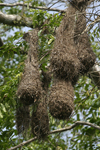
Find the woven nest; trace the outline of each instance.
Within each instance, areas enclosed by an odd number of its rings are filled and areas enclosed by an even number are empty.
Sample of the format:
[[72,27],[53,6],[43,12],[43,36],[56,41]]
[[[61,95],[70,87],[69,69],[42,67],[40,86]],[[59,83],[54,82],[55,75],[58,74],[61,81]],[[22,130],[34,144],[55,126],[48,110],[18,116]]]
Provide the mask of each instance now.
[[36,30],[38,29],[34,30],[25,34],[24,37],[24,39],[28,42],[29,42],[30,47],[29,49],[27,58],[25,62],[25,67],[22,79],[19,85],[17,93],[18,98],[25,104],[28,105],[32,104],[33,102],[38,100],[41,94],[42,85],[40,84],[42,84],[40,80],[39,66],[38,59],[38,30]]
[[42,69],[42,86],[44,91],[47,92],[51,81],[51,72],[50,71],[44,72]]
[[80,14],[79,10],[77,13],[77,19],[75,23],[74,36],[75,47],[76,47],[78,53],[77,55],[79,59],[82,64],[81,65],[81,69],[80,71],[82,74],[87,73],[94,64],[96,59],[96,57],[91,47],[91,46],[88,34],[86,33],[87,32],[83,33],[86,28],[86,17],[85,19],[86,13],[84,9],[82,12],[82,14]]
[[58,80],[58,81],[54,83],[51,89],[49,100],[49,111],[52,116],[58,119],[60,119],[64,120],[69,118],[74,108],[74,101],[73,103],[74,95],[74,90],[72,84],[71,86],[71,82],[61,81]]
[[54,45],[54,47],[51,53],[51,62],[52,70],[55,76],[62,79],[74,80],[72,79],[77,80],[79,75],[80,69],[80,62],[78,58],[77,57],[77,50],[75,49],[74,38],[74,28],[73,23],[74,25],[74,20],[75,16],[72,15],[73,13],[69,8],[68,9],[65,16],[62,21],[60,26],[57,30],[56,39]]
[[20,83],[18,89],[17,93],[18,97],[21,101],[23,103],[26,105],[29,105],[33,103],[33,102],[38,100],[41,94],[42,87],[41,86],[40,76],[38,71],[37,68],[33,67],[31,64],[27,64],[27,66],[26,66],[24,74]]
[[30,113],[29,106],[25,106],[21,104],[20,105],[16,110],[16,123],[18,134],[19,134],[24,131],[25,131],[29,128],[30,120]]
[[96,56],[93,51],[90,44],[89,39],[87,34],[85,34],[81,37],[80,38],[78,46],[77,44],[78,53],[78,57],[81,63],[82,63],[81,72],[83,74],[88,72],[93,66],[95,64]]
[[40,102],[37,107],[36,106],[33,110],[31,122],[32,131],[33,135],[38,136],[36,137],[40,138],[44,139],[48,133],[49,131],[49,119],[47,110],[47,106],[45,102]]

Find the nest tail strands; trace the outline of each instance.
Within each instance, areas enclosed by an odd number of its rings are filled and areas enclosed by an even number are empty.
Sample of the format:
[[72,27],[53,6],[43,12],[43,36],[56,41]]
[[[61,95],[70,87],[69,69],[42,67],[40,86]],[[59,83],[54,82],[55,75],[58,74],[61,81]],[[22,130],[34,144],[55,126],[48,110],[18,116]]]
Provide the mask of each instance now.
[[71,86],[71,82],[61,81],[57,80],[59,81],[55,81],[51,89],[49,100],[49,111],[52,116],[58,119],[60,119],[64,120],[69,118],[74,108],[74,101],[73,103],[74,97],[74,90],[72,84]]
[[32,131],[33,135],[37,136],[40,140],[40,138],[44,139],[48,133],[49,131],[49,119],[47,110],[47,106],[44,100],[42,101],[40,101],[38,105],[34,107],[32,115],[31,123]]
[[28,42],[29,42],[30,47],[29,49],[27,58],[25,62],[25,67],[22,79],[20,83],[17,91],[17,95],[18,97],[21,101],[23,103],[26,105],[30,105],[31,104],[35,101],[38,100],[41,94],[42,85],[41,85],[39,69],[38,58],[37,52],[38,50],[38,30],[34,29],[36,30],[31,31],[24,35],[24,39]]
[[20,103],[19,102],[20,106],[16,109],[16,123],[18,134],[20,134],[22,132],[27,131],[28,127],[29,129],[30,119],[30,113],[29,106],[26,106]]

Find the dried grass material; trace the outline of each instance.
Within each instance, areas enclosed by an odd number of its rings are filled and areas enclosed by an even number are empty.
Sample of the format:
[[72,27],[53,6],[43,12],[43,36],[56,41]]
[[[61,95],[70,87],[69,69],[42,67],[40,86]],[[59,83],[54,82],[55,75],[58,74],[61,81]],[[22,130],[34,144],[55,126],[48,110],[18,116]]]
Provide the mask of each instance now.
[[58,81],[60,80],[56,81],[53,85],[51,89],[49,100],[49,111],[52,116],[58,119],[62,119],[63,120],[68,119],[72,112],[74,108],[74,101],[73,103],[74,97],[74,90],[72,84],[71,86],[71,82],[61,81],[62,80]]
[[38,100],[41,94],[42,85],[41,85],[39,69],[38,58],[38,53],[37,55],[38,49],[38,30],[36,30],[38,29],[34,30],[24,35],[24,39],[29,42],[30,48],[28,52],[27,60],[25,62],[25,67],[22,79],[19,85],[17,93],[18,98],[22,101],[21,102],[27,105],[29,105],[33,103],[34,101]]
[[33,135],[38,136],[36,137],[40,138],[44,139],[48,133],[49,131],[49,119],[47,110],[47,106],[45,102],[46,101],[41,101],[38,105],[38,106],[33,109],[32,117],[31,122],[32,131]]
[[17,93],[18,97],[22,103],[26,104],[24,105],[29,105],[33,103],[35,102],[33,101],[37,101],[41,95],[42,87],[40,79],[40,75],[38,70],[39,69],[34,67],[30,64],[27,64],[25,68],[25,71],[21,81],[19,85],[19,87]]
[[44,72],[42,69],[42,86],[44,91],[47,92],[51,81],[52,76],[51,78],[51,72],[50,71]]
[[[54,47],[51,53],[51,62],[52,70],[56,76],[60,78],[72,80],[74,79],[76,80],[79,75],[80,67],[80,62],[78,58],[77,57],[77,50],[75,48],[74,39],[73,41],[74,33],[74,25],[75,15],[72,15],[75,13],[75,9],[71,6],[67,9],[67,10],[66,14],[61,23],[61,24],[57,30],[56,39],[54,45]],[[73,8],[73,12],[72,9],[72,7]]]
[[81,15],[79,11],[77,11],[76,16],[77,14],[77,19],[75,23],[74,35],[74,39],[76,47],[78,53],[78,57],[81,63],[82,63],[80,72],[83,74],[88,72],[90,68],[94,65],[96,58],[96,57],[91,47],[91,46],[88,34],[87,33],[81,34],[86,28],[86,20],[85,16],[86,16],[85,10],[83,10]]
[[96,56],[93,51],[90,44],[89,39],[87,34],[84,34],[84,35],[80,37],[79,42],[78,46],[77,44],[78,53],[78,57],[81,63],[82,63],[81,72],[83,74],[88,72],[92,67],[95,63],[96,57]]
[[20,105],[16,110],[16,123],[18,134],[19,134],[24,131],[27,131],[28,127],[29,129],[30,119],[30,113],[29,106],[25,106],[21,104]]

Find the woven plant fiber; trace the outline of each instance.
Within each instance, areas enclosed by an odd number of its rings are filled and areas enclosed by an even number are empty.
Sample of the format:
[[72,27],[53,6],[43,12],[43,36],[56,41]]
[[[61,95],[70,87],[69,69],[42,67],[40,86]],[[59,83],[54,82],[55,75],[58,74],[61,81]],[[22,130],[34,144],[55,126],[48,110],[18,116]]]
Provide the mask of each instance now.
[[58,81],[54,81],[54,82],[51,89],[49,99],[49,111],[52,116],[58,119],[60,119],[64,120],[69,118],[74,108],[74,101],[73,103],[74,97],[74,90],[72,85],[71,82],[67,82],[62,80],[62,81],[60,80],[56,80]]

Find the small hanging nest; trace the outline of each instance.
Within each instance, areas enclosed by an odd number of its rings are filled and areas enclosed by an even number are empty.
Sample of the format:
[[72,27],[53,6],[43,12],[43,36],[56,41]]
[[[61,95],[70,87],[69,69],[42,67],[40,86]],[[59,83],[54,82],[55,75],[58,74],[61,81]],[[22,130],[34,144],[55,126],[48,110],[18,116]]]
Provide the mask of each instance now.
[[92,68],[95,63],[96,57],[89,43],[89,40],[87,43],[86,39],[87,41],[86,35],[85,38],[82,38],[81,41],[78,42],[81,43],[77,46],[79,51],[78,56],[79,59],[82,64],[80,72],[82,72],[80,73],[84,75],[84,73],[86,73]]
[[86,12],[84,8],[82,11],[82,13],[81,15],[79,10],[78,12],[77,10],[76,15],[77,18],[75,22],[74,35],[75,46],[77,50],[78,54],[77,55],[81,63],[82,63],[81,66],[80,72],[84,75],[86,73],[91,69],[95,62],[96,58],[96,57],[91,47],[90,40],[88,34],[85,32],[84,32],[86,28],[86,20],[85,15],[86,17]]
[[58,119],[60,119],[64,120],[69,118],[74,108],[74,101],[73,103],[74,97],[74,91],[73,86],[72,86],[70,81],[67,82],[62,80],[59,80],[55,81],[51,89],[49,99],[49,111],[52,116]]
[[28,42],[29,42],[30,46],[30,48],[28,52],[27,60],[25,62],[25,67],[22,79],[20,83],[17,91],[17,95],[21,102],[25,104],[25,105],[29,105],[33,103],[38,100],[41,94],[42,85],[41,85],[39,69],[38,58],[38,53],[37,55],[38,49],[38,29],[37,31],[36,29],[32,31],[27,33],[24,35],[24,39]]
[[19,103],[16,110],[16,123],[18,134],[19,134],[25,131],[26,132],[29,127],[30,121],[30,113],[29,106],[26,106],[20,103]]
[[49,119],[47,109],[47,105],[45,101],[45,100],[41,101],[40,101],[38,105],[33,107],[33,111],[32,115],[31,122],[32,131],[33,135],[37,136],[40,140],[40,138],[44,139],[47,135],[49,131]]

